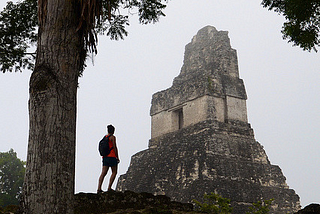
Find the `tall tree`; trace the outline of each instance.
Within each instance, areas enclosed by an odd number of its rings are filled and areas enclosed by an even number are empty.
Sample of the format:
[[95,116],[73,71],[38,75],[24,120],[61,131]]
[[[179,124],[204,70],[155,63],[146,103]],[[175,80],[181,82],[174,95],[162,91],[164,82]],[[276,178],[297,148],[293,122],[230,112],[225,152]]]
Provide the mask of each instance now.
[[18,205],[18,198],[21,194],[23,181],[25,170],[25,162],[19,159],[13,149],[11,149],[7,152],[1,152],[0,155],[0,206],[4,207],[8,205]]
[[320,0],[263,0],[262,5],[270,10],[273,10],[278,13],[283,15],[287,21],[283,24],[282,31],[284,39],[288,39],[289,41],[305,50],[309,51],[313,50],[317,51],[316,47],[320,45],[320,37],[319,33],[320,29]]
[[[89,52],[97,53],[97,33],[105,33],[113,39],[119,39],[127,35],[125,28],[128,23],[129,16],[120,14],[125,10],[129,15],[133,12],[137,13],[142,24],[157,22],[163,14],[166,0],[41,0],[37,0],[38,29],[36,59],[34,69],[30,79],[29,94],[29,125],[30,123],[27,163],[21,206],[24,213],[73,213],[73,203],[75,168],[76,107],[78,79],[84,69],[86,57]],[[3,30],[14,29],[13,35],[22,32],[27,35],[22,35],[20,41],[9,43],[11,48],[5,48],[1,56],[2,70],[7,71],[18,70],[26,66],[32,65],[31,58],[25,58],[28,42],[32,41],[35,25],[31,18],[23,22],[30,21],[30,25],[21,24],[21,29],[17,30],[16,23],[11,20],[10,25],[6,26],[3,21],[5,13],[1,15],[0,20],[2,26],[8,27]],[[21,6],[29,7],[27,11],[35,12],[32,6],[36,5],[36,0],[26,0],[2,12],[14,14],[13,10],[22,11]],[[5,53],[16,49],[20,51],[12,54],[16,59],[2,57]],[[8,40],[20,39],[8,36]],[[5,41],[0,46],[7,47]]]

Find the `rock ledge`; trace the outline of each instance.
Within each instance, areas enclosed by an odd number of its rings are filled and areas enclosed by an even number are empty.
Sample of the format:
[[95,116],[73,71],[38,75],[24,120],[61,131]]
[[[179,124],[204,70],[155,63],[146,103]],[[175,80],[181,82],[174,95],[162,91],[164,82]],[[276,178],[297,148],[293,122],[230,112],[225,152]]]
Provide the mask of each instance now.
[[140,193],[136,193],[131,191],[120,192],[116,191],[111,191],[100,194],[90,193],[79,193],[75,195],[75,214],[91,214],[114,213],[133,213],[137,214],[142,213],[164,213],[168,214],[173,213],[193,213],[193,205],[189,203],[183,203],[171,201],[169,197],[163,195],[155,196],[153,194],[144,192]]

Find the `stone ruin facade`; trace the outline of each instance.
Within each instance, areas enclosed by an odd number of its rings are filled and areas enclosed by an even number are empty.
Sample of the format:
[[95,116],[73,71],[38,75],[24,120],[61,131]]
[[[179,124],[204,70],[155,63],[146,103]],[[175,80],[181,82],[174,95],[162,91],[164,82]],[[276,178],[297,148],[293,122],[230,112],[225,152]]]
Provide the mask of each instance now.
[[190,43],[186,45],[184,61],[180,74],[175,78],[171,87],[163,91],[158,92],[153,95],[150,113],[151,117],[151,137],[148,148],[132,156],[131,162],[127,173],[120,176],[117,186],[118,191],[130,190],[138,192],[148,192],[158,195],[166,195],[177,201],[184,202],[190,202],[194,199],[201,200],[204,194],[214,192],[232,200],[233,213],[245,213],[253,202],[274,198],[271,213],[291,213],[300,209],[299,196],[286,183],[286,179],[279,167],[271,164],[261,144],[255,140],[253,130],[248,122],[247,115],[246,101],[247,97],[243,81],[239,76],[237,54],[231,47],[227,31],[217,31],[213,26],[207,26],[200,30]]

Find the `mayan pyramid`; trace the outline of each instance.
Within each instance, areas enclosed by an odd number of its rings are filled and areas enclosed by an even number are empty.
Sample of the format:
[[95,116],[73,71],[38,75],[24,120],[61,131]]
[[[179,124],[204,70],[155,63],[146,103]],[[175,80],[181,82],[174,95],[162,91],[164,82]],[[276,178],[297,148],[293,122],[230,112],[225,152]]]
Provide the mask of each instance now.
[[271,164],[261,144],[255,140],[253,130],[248,122],[246,103],[247,96],[243,81],[239,77],[237,53],[231,46],[227,31],[217,31],[213,26],[207,26],[200,30],[190,43],[186,45],[183,65],[180,74],[175,78],[171,87],[165,90],[155,93],[152,98],[151,114],[151,138],[147,149],[132,156],[130,166],[126,174],[120,176],[117,186],[118,191],[130,190],[138,192],[148,192],[158,195],[164,194],[177,201],[190,202],[194,199],[200,200],[205,193],[215,192],[226,198],[230,198],[234,209],[233,213],[244,214],[247,210],[249,205],[260,200],[275,199],[272,205],[272,213],[291,213],[300,209],[299,196],[286,183],[286,179],[279,167]]

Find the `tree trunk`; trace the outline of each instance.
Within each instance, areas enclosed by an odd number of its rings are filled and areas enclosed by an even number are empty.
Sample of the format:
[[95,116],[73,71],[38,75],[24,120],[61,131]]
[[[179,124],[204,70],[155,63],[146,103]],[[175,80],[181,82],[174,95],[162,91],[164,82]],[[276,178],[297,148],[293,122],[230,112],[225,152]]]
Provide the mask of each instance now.
[[31,75],[29,93],[29,117],[30,125],[26,174],[25,178],[21,203],[22,212],[27,214],[56,213],[62,214],[67,213],[73,213],[74,182],[75,172],[75,149],[76,127],[76,104],[78,80],[79,73],[83,67],[84,60],[83,55],[83,38],[77,30],[79,19],[79,9],[77,6],[78,0],[38,0],[39,28],[39,32],[36,63],[34,71]]

